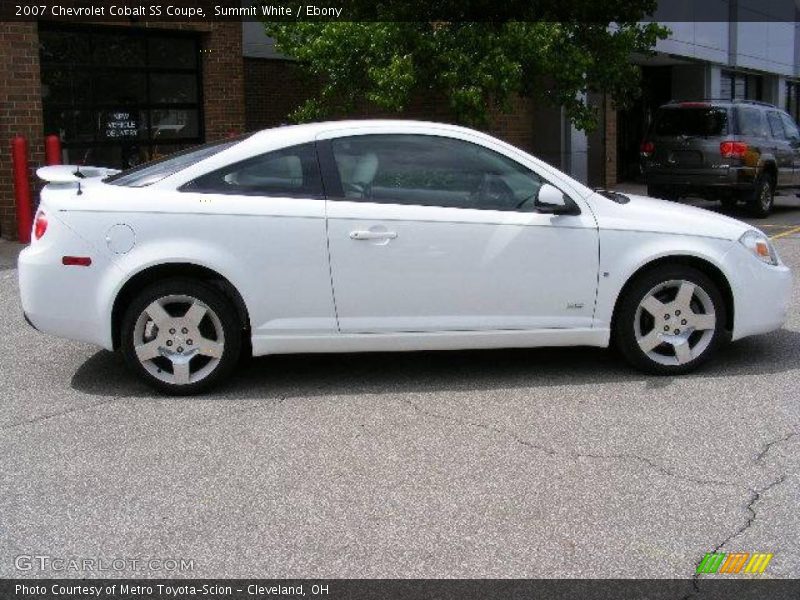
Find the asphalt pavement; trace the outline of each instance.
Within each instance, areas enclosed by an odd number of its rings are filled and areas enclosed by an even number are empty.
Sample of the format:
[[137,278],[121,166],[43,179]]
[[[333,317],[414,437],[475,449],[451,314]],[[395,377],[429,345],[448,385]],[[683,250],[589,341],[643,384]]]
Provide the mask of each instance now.
[[[275,357],[253,359],[222,390],[196,399],[155,396],[125,370],[118,356],[91,346],[41,335],[25,325],[19,305],[14,260],[18,245],[0,242],[0,523],[0,577],[93,577],[96,572],[26,568],[18,557],[193,560],[192,570],[102,572],[102,576],[285,577],[597,577],[688,578],[706,551],[775,553],[763,577],[800,577],[800,435],[800,286],[796,282],[791,315],[783,330],[732,344],[702,371],[685,377],[655,378],[633,371],[611,353],[597,348]],[[774,236],[782,258],[800,274],[800,204],[790,198],[771,220],[756,223]]]

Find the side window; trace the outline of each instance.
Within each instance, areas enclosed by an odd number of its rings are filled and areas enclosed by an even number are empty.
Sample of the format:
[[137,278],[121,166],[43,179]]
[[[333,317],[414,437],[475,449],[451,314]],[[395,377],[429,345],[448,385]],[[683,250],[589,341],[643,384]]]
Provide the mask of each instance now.
[[769,126],[773,139],[785,140],[787,137],[784,131],[783,125],[782,125],[779,113],[773,111],[767,112],[767,118]]
[[332,143],[333,153],[346,199],[381,203],[529,212],[534,211],[533,202],[543,181],[534,173],[507,157],[476,144],[438,136],[393,134],[389,135],[368,135],[334,139]]
[[779,113],[782,122],[788,139],[792,140],[796,140],[800,139],[800,132],[798,132],[797,126],[793,120],[790,116],[784,113]]
[[756,137],[768,137],[766,123],[764,118],[764,114],[760,109],[749,107],[738,107],[738,132],[740,135]]
[[302,197],[319,198],[323,196],[321,178],[318,166],[314,144],[308,143],[260,155],[222,168],[202,176],[184,185],[182,191],[225,194],[270,196],[275,197]]

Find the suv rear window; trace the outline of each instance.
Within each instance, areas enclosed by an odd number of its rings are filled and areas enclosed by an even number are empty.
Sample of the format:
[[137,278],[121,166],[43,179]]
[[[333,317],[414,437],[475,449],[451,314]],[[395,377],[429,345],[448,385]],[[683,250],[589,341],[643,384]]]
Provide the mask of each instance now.
[[725,108],[708,106],[710,107],[674,107],[662,108],[658,110],[654,124],[654,133],[659,136],[709,136],[726,135],[728,131],[728,112]]

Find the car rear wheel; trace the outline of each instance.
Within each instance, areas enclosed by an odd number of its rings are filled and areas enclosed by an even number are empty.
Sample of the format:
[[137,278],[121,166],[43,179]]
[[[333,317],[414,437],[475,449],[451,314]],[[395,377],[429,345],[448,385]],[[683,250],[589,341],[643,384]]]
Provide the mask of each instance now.
[[187,279],[173,279],[152,285],[141,292],[129,306],[123,318],[121,332],[121,350],[128,366],[151,386],[166,393],[177,395],[195,394],[204,391],[229,375],[237,363],[241,347],[241,327],[234,308],[225,296],[211,285],[204,282]]
[[615,339],[621,352],[632,365],[648,373],[667,375],[689,372],[708,360],[727,339],[726,324],[726,307],[717,285],[702,272],[691,267],[676,265],[643,273],[626,290],[615,319]]
[[774,200],[774,190],[773,178],[766,174],[759,177],[752,192],[748,201],[748,208],[752,215],[759,218],[766,218],[772,211]]

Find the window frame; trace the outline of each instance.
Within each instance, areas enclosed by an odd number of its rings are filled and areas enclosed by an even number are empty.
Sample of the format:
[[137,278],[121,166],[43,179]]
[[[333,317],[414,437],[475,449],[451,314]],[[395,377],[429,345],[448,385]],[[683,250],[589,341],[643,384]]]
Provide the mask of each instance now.
[[[211,195],[248,196],[267,198],[291,198],[317,200],[326,200],[326,195],[323,171],[321,167],[317,145],[314,141],[310,141],[274,149],[239,160],[199,175],[182,184],[177,188],[177,192]],[[265,157],[274,154],[283,153],[305,146],[309,147],[313,155],[318,183],[318,192],[313,194],[306,191],[295,193],[269,193],[261,188],[199,189],[195,187],[200,179],[215,175],[221,172],[230,172],[237,166],[256,162]],[[301,169],[304,164],[301,160]],[[305,172],[302,177],[305,181]]]
[[581,214],[581,208],[565,190],[540,172],[523,164],[518,160],[504,153],[477,142],[456,137],[414,131],[412,132],[371,132],[367,133],[353,132],[345,132],[341,135],[317,140],[317,152],[327,199],[333,201],[380,204],[392,206],[454,210],[477,210],[486,212],[524,214],[528,215],[545,214],[535,208],[527,210],[488,208],[476,206],[444,206],[436,204],[418,204],[395,202],[378,199],[357,199],[346,197],[333,149],[333,141],[354,138],[397,136],[442,139],[470,145],[495,154],[511,162],[539,179],[542,185],[549,184],[563,193],[570,212],[564,214],[577,215]]

